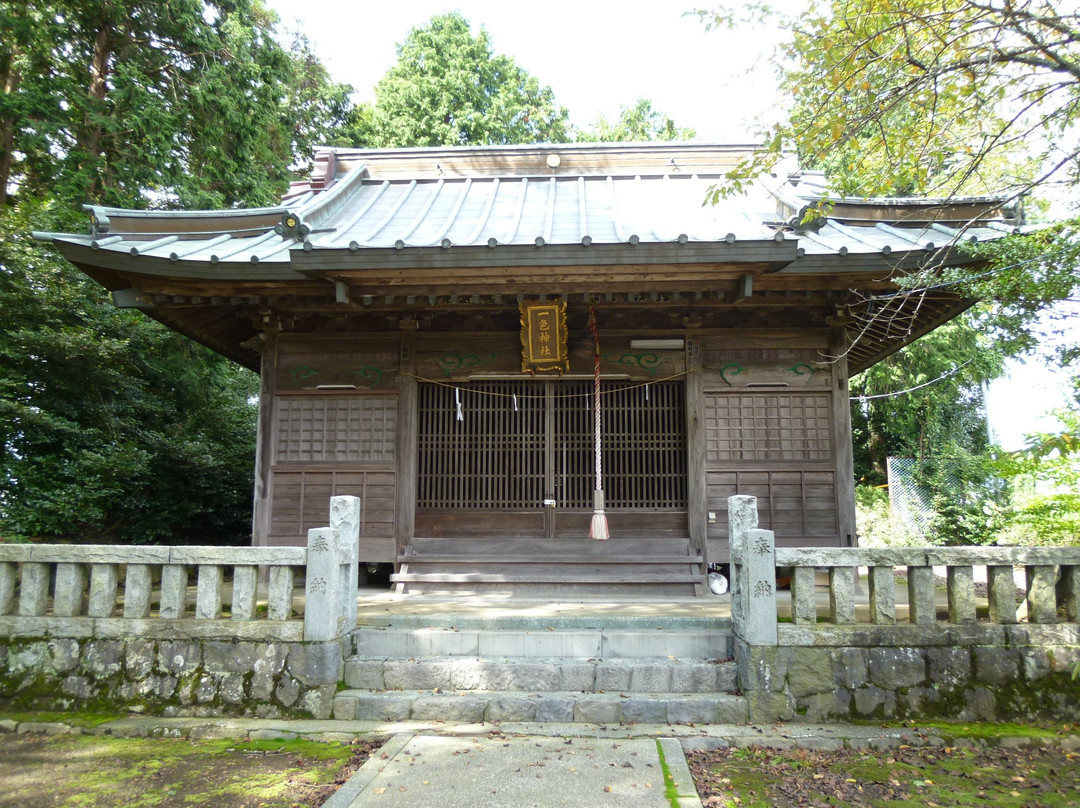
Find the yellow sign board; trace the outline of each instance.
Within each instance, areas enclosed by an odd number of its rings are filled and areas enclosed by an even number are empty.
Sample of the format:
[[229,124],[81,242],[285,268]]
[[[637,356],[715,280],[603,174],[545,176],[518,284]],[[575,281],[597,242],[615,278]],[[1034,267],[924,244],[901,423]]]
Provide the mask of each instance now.
[[569,369],[569,357],[567,349],[568,335],[566,316],[566,302],[525,301],[520,304],[522,352],[522,370],[532,372],[557,370],[561,372]]

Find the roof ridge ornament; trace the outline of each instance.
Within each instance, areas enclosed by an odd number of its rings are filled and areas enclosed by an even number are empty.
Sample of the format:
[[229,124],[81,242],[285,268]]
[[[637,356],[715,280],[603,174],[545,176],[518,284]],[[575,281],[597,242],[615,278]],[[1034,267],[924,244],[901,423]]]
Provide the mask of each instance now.
[[282,216],[279,224],[275,226],[274,231],[276,233],[284,239],[299,240],[311,233],[311,227],[304,223],[300,214],[294,211],[288,210]]

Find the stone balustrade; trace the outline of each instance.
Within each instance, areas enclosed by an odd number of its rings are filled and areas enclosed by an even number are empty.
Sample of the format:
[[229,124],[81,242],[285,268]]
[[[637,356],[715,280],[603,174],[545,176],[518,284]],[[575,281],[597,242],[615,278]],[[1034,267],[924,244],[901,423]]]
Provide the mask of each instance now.
[[[1009,717],[1080,716],[1080,683],[1069,675],[1080,662],[1080,547],[776,548],[772,531],[759,530],[755,497],[737,496],[729,499],[732,576],[732,623],[741,690],[749,697],[752,720],[790,719],[802,714],[818,719],[929,716],[992,720]],[[790,602],[778,593],[777,569],[791,576]],[[1017,570],[1026,599],[1017,605]]]
[[[310,531],[307,547],[128,546],[122,545],[0,545],[0,636],[167,636],[172,633],[198,637],[326,641],[344,636],[356,623],[360,502],[356,497],[334,497],[331,502],[331,526]],[[256,607],[260,567],[268,569],[265,609]],[[303,572],[304,598],[297,599],[296,573]],[[232,582],[226,618],[224,594],[227,580]]]

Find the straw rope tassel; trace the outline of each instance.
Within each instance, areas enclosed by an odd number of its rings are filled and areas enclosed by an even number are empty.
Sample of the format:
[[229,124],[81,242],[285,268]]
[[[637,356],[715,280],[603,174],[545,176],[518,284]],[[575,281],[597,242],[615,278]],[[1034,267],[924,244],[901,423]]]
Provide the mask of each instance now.
[[590,304],[588,326],[594,345],[594,407],[595,482],[594,501],[594,512],[590,526],[590,539],[605,540],[610,537],[604,508],[604,494],[602,484],[601,421],[600,370],[601,357],[599,349],[598,334],[594,308]]

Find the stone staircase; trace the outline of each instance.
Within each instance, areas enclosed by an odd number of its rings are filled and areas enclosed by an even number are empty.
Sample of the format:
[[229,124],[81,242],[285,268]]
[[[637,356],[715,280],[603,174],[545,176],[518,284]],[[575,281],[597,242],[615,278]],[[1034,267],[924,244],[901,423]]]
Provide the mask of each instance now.
[[399,594],[470,595],[509,594],[527,597],[563,597],[583,594],[600,595],[691,596],[703,594],[707,571],[701,553],[692,548],[689,537],[612,538],[602,542],[589,539],[484,538],[476,539],[418,537],[411,541],[405,553],[398,557],[399,571],[391,577]]
[[345,688],[336,694],[333,714],[336,719],[384,721],[647,723],[700,724],[746,722],[746,701],[736,694],[735,665],[730,658],[730,629],[716,619],[681,616],[508,616],[460,615],[393,615],[383,626],[369,621],[351,635],[353,655],[345,661]]

